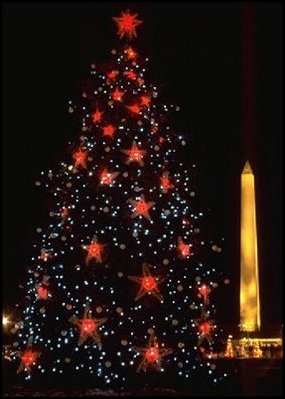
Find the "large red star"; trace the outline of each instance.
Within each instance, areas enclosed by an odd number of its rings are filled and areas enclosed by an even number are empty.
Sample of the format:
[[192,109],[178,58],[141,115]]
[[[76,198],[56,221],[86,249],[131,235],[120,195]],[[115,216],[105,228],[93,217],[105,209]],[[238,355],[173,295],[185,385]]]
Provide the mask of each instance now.
[[147,347],[134,347],[133,349],[142,355],[142,359],[138,366],[137,371],[138,373],[142,368],[145,372],[147,368],[153,368],[161,372],[161,361],[163,357],[172,353],[174,351],[170,348],[166,348],[159,345],[155,336],[152,332]]
[[83,248],[88,251],[88,253],[86,257],[86,264],[88,265],[90,261],[90,260],[95,259],[96,263],[102,263],[102,255],[104,244],[99,244],[97,241],[97,239],[96,234],[89,245],[84,245]]
[[45,300],[49,299],[49,289],[48,291],[49,281],[48,283],[49,277],[45,275],[44,274],[42,282],[40,284],[36,284],[35,287],[37,291],[37,299],[41,300]]
[[173,184],[170,181],[168,174],[168,172],[164,172],[162,177],[160,179],[160,186],[163,192],[166,193],[167,193],[168,190],[174,188]]
[[35,364],[37,359],[40,355],[41,353],[28,348],[25,350],[24,350],[21,356],[21,362],[17,371],[17,373],[19,373],[23,370],[26,369],[26,370],[29,374],[31,371],[31,366]]
[[100,122],[103,114],[103,111],[101,111],[97,108],[95,112],[92,114],[92,118],[94,123]]
[[133,37],[137,37],[136,31],[136,27],[140,25],[143,22],[135,18],[139,15],[137,14],[130,14],[128,10],[126,12],[122,11],[120,16],[118,17],[113,17],[112,19],[116,22],[118,30],[117,32],[118,36],[122,39],[125,35],[130,41]]
[[78,346],[81,346],[88,338],[92,338],[94,342],[96,342],[99,347],[101,347],[101,341],[100,336],[98,332],[98,328],[107,321],[107,318],[92,318],[90,314],[90,310],[89,305],[86,305],[84,312],[84,315],[82,319],[78,319],[78,318],[73,316],[68,321],[77,326],[78,326],[79,330],[79,334]]
[[112,186],[113,183],[115,178],[119,175],[119,172],[108,172],[107,169],[104,169],[101,174],[100,177],[100,183],[104,185],[107,185]]
[[131,70],[129,71],[124,72],[124,74],[127,78],[128,79],[132,80],[136,80],[137,77],[136,73]]
[[77,151],[73,153],[73,157],[75,160],[75,167],[82,166],[80,167],[87,168],[86,162],[87,160],[87,152],[85,150],[79,149]]
[[103,130],[103,136],[107,136],[112,138],[114,135],[116,129],[115,128],[112,124],[108,124],[110,125],[107,125],[102,128]]
[[179,256],[179,257],[184,258],[189,257],[191,253],[191,249],[190,245],[186,244],[181,237],[178,237],[178,244],[177,248]]
[[199,296],[202,296],[205,304],[207,304],[209,301],[209,295],[211,292],[211,288],[208,286],[204,284],[205,285],[203,285],[199,287],[198,286]]
[[124,94],[124,92],[119,90],[117,86],[115,90],[112,94],[112,96],[113,100],[118,101],[122,101],[122,98]]
[[129,47],[124,51],[127,55],[128,59],[135,59],[137,57],[137,53],[130,47]]
[[160,276],[155,276],[157,277],[152,276],[149,269],[149,265],[147,263],[143,263],[143,275],[141,276],[129,276],[127,277],[131,280],[141,285],[140,286],[139,290],[136,295],[135,300],[136,301],[143,297],[143,296],[147,294],[151,294],[155,296],[159,301],[163,301],[163,298],[159,291],[158,286],[158,285],[164,281],[164,280],[165,279]]
[[212,333],[215,328],[214,321],[208,317],[204,311],[203,312],[202,310],[200,319],[193,320],[198,330],[198,345],[200,346],[204,340],[207,340],[210,344],[212,341]]
[[133,213],[131,217],[134,218],[140,215],[144,216],[144,217],[150,221],[151,221],[151,218],[149,214],[149,209],[155,205],[155,203],[154,201],[146,202],[145,199],[144,195],[141,195],[141,198],[137,201],[138,200],[129,199],[129,201],[134,208],[134,209]]
[[108,79],[112,79],[111,80],[115,79],[117,75],[117,71],[113,70],[107,73],[107,75]]
[[143,95],[140,97],[141,105],[147,107],[150,105],[150,100],[151,100],[149,96],[145,95]]
[[133,141],[131,149],[127,150],[122,150],[122,152],[129,156],[128,161],[127,159],[126,163],[128,166],[130,162],[137,162],[140,166],[144,166],[143,157],[146,153],[146,151],[144,150],[142,150],[138,147],[136,142],[134,141]]
[[140,109],[139,105],[135,104],[128,106],[126,106],[131,112],[135,114],[139,114],[140,110]]

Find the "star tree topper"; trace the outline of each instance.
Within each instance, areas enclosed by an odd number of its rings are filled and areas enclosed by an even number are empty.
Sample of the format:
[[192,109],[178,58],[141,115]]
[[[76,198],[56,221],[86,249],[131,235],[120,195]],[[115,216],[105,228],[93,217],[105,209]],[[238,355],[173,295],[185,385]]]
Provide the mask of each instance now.
[[92,338],[95,343],[101,348],[101,340],[100,336],[98,332],[98,328],[107,321],[107,318],[92,318],[90,312],[90,308],[89,304],[87,304],[84,311],[84,315],[82,319],[78,319],[76,316],[72,316],[69,320],[69,322],[75,325],[79,328],[79,335],[78,346],[81,346],[88,338]]
[[122,11],[120,16],[119,17],[115,17],[111,18],[116,22],[118,28],[117,33],[121,40],[125,35],[127,39],[131,40],[134,38],[132,37],[137,37],[136,29],[142,22],[143,21],[137,19],[138,14],[130,14],[129,10],[124,11],[126,12]]
[[162,302],[163,298],[159,291],[158,286],[158,285],[164,281],[164,280],[165,279],[160,276],[155,276],[157,277],[152,276],[149,269],[149,265],[147,263],[143,263],[142,270],[144,275],[140,276],[129,276],[127,277],[131,280],[141,285],[140,286],[139,290],[136,295],[135,300],[136,301],[143,297],[143,296],[147,294],[151,294],[155,296],[158,300]]
[[161,361],[163,357],[172,353],[174,351],[170,348],[164,348],[158,344],[156,337],[153,332],[150,336],[149,341],[147,347],[134,347],[133,349],[141,355],[142,359],[138,366],[137,371],[138,373],[142,368],[145,372],[147,368],[153,368],[158,371],[161,371]]

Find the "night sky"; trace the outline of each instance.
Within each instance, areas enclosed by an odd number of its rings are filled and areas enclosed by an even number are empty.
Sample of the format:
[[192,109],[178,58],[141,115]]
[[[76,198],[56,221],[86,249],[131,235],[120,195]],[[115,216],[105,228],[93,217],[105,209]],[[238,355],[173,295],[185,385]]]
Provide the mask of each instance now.
[[[225,305],[221,318],[225,324],[238,322],[239,262],[240,172],[248,158],[255,174],[256,188],[262,322],[269,324],[280,323],[282,308],[282,205],[282,52],[281,47],[282,3],[251,3],[251,11],[236,3],[94,3],[18,3],[4,5],[4,117],[5,127],[3,131],[3,253],[4,307],[11,308],[20,295],[19,285],[24,277],[32,251],[33,240],[37,237],[35,231],[48,214],[43,195],[34,185],[42,170],[53,169],[65,154],[67,141],[77,137],[78,132],[70,130],[67,102],[81,92],[81,84],[88,75],[92,61],[108,61],[110,50],[120,45],[112,18],[127,8],[138,13],[144,23],[138,29],[138,38],[134,44],[142,56],[150,57],[148,78],[159,86],[163,97],[182,108],[170,123],[187,135],[190,149],[185,158],[195,157],[199,173],[204,205],[211,209],[217,236],[225,236],[224,253],[225,276],[231,278],[231,285],[223,292]],[[254,23],[246,24],[246,16],[252,16]],[[242,78],[247,68],[249,80]]]

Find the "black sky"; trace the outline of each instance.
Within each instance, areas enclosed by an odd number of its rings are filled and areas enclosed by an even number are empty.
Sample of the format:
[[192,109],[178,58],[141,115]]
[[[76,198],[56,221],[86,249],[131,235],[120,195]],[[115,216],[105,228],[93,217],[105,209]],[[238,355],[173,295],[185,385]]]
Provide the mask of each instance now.
[[24,275],[31,252],[35,229],[49,212],[43,207],[44,198],[33,185],[41,171],[54,167],[65,151],[67,141],[76,137],[78,133],[69,130],[67,103],[80,88],[80,83],[88,75],[90,62],[108,60],[110,50],[119,44],[111,17],[128,8],[138,13],[144,24],[138,28],[139,36],[135,43],[141,54],[150,57],[150,79],[161,84],[164,96],[182,108],[173,124],[187,134],[197,160],[205,202],[212,209],[217,232],[225,237],[224,255],[225,263],[225,274],[231,278],[232,283],[227,291],[225,322],[237,322],[238,309],[239,231],[239,190],[240,174],[245,161],[248,157],[255,173],[263,320],[268,324],[280,322],[282,306],[282,157],[282,36],[282,3],[252,3],[255,8],[256,32],[254,69],[256,104],[254,137],[244,133],[242,99],[246,94],[243,89],[241,73],[242,64],[242,4],[236,3],[18,3],[4,4],[4,77],[3,184],[3,258],[4,306],[11,306],[19,294],[18,286]]

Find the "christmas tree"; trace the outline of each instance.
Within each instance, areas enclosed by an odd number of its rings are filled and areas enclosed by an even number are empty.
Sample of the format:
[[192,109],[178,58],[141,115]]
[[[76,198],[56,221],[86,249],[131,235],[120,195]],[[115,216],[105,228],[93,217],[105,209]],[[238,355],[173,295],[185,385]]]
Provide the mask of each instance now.
[[195,164],[188,168],[178,157],[179,149],[187,144],[184,135],[176,132],[169,124],[167,114],[177,108],[160,103],[158,89],[146,80],[147,59],[142,59],[132,42],[141,23],[137,14],[126,11],[114,18],[122,44],[117,50],[111,50],[111,59],[108,63],[91,65],[90,77],[78,104],[69,103],[69,110],[77,125],[78,137],[68,145],[68,154],[55,170],[42,173],[40,181],[35,183],[47,189],[49,201],[49,218],[44,226],[37,229],[38,239],[29,265],[22,321],[18,323],[17,357],[17,373],[27,379],[48,375],[87,375],[102,380],[104,384],[126,386],[135,375],[154,376],[174,374],[180,379],[186,380],[201,369],[216,380],[214,359],[220,351],[213,298],[220,272],[214,263],[221,250],[208,236],[204,213],[200,207],[195,185]]

